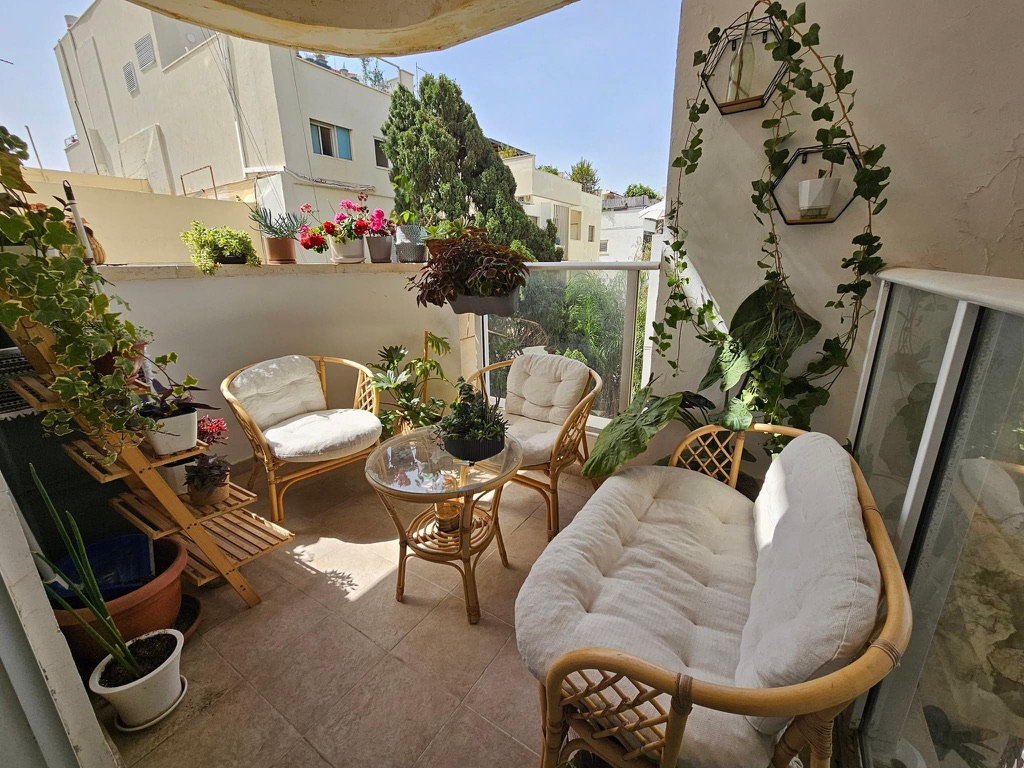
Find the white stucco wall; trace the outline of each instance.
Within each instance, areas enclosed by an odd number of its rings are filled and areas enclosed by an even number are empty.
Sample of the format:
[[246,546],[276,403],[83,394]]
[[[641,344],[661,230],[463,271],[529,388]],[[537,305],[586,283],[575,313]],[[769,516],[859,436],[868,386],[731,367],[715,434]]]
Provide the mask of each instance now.
[[[847,67],[855,71],[856,126],[862,142],[887,145],[885,160],[893,168],[887,209],[875,220],[888,264],[1024,277],[1024,108],[1019,77],[1024,68],[1024,52],[1016,37],[1024,22],[1024,5],[1004,0],[966,7],[948,0],[938,0],[924,13],[915,5],[868,0],[856,4],[821,3],[808,5],[809,21],[821,24],[822,53],[845,53]],[[688,251],[727,317],[758,284],[762,273],[755,265],[764,232],[751,216],[750,183],[762,171],[765,109],[721,118],[714,108],[702,119],[705,143],[699,170],[684,179],[682,226],[689,231]],[[854,249],[848,242],[864,226],[864,216],[853,205],[835,225],[784,227],[780,232],[791,285],[800,304],[826,325],[821,338],[839,328],[835,311],[823,307],[846,276],[839,262]],[[706,45],[706,34],[713,26],[724,26],[749,6],[739,1],[686,0],[681,18],[671,142],[672,157],[681,149],[688,125],[686,100],[696,94],[696,71],[691,67],[693,51]],[[864,354],[865,328],[850,366],[832,390],[831,402],[814,416],[814,428],[845,437]],[[680,380],[661,379],[664,389],[692,388],[707,363],[706,348],[688,339],[680,355],[688,374]],[[667,187],[671,198],[679,172],[669,167]],[[813,145],[813,131],[798,138],[794,146]]]
[[644,220],[638,215],[645,209],[641,207],[631,209],[602,211],[601,217],[600,238],[608,241],[607,252],[600,255],[602,261],[629,261],[638,260],[642,252],[644,229]]

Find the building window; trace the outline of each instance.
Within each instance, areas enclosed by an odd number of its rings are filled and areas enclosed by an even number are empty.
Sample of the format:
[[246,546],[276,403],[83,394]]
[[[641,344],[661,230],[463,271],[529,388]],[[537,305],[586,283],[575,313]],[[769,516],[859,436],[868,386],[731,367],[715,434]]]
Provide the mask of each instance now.
[[384,141],[381,139],[374,139],[374,144],[376,164],[378,167],[387,169],[390,168],[388,159],[384,151]]
[[599,253],[608,253],[608,240],[601,240],[599,244]]
[[129,61],[123,65],[122,69],[127,90],[132,95],[138,94],[139,89],[138,82],[133,62]]
[[134,47],[138,61],[140,70],[145,70],[150,66],[155,64],[155,55],[152,35],[147,34],[134,43]]
[[588,242],[595,242],[595,225],[588,225]]
[[570,225],[570,238],[573,240],[580,240],[580,223],[575,222]]
[[350,129],[317,122],[310,120],[312,147],[315,154],[350,160],[352,159]]

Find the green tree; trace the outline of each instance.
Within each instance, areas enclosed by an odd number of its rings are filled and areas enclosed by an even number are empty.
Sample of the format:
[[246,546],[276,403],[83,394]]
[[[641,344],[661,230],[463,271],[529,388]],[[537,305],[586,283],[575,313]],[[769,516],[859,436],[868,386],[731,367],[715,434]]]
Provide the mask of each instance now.
[[486,230],[490,241],[503,245],[522,244],[538,261],[556,261],[561,259],[561,249],[556,248],[553,222],[542,229],[532,222],[516,199],[514,177],[483,133],[472,109],[464,99],[458,84],[445,76],[424,75],[420,80],[418,96],[400,86],[393,95],[389,115],[383,126],[385,153],[391,163],[391,179],[393,183],[401,176],[410,180],[407,189],[396,191],[396,210],[417,210],[425,221],[464,217],[474,210],[477,224]]
[[581,158],[578,162],[573,165],[570,170],[570,178],[574,181],[580,183],[584,191],[589,193],[596,194],[600,192],[600,180],[593,165],[586,158]]
[[646,184],[638,183],[633,183],[628,186],[623,194],[626,197],[646,196],[655,201],[660,201],[663,196]]
[[555,166],[546,164],[538,166],[537,170],[545,172],[553,175],[560,176],[562,172]]

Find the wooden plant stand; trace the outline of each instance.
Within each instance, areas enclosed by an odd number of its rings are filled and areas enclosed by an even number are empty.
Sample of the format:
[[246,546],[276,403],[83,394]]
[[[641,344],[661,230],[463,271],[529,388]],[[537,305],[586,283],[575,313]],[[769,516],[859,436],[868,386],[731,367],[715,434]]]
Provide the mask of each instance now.
[[[256,494],[232,483],[227,500],[208,506],[195,506],[174,492],[156,468],[207,452],[209,447],[201,442],[193,449],[165,456],[154,456],[142,445],[125,442],[116,461],[107,465],[103,462],[110,448],[97,439],[84,437],[61,446],[71,459],[101,484],[122,479],[130,489],[110,500],[111,506],[152,540],[177,534],[182,535],[189,557],[183,574],[196,585],[202,585],[222,576],[251,608],[261,599],[240,572],[239,568],[291,540],[294,534],[244,508],[257,498]],[[60,399],[48,386],[48,377],[42,374],[11,378],[8,385],[39,412],[61,407]],[[112,435],[108,440],[113,446],[120,441]]]

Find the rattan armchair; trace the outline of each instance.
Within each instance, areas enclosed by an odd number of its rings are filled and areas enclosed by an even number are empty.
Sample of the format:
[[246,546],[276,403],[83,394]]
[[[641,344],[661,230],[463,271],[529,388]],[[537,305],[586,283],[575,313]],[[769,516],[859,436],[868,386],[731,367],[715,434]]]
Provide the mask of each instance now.
[[[284,519],[284,493],[294,483],[320,475],[352,463],[364,460],[379,443],[380,423],[376,418],[379,406],[378,394],[371,384],[372,373],[365,365],[346,359],[322,356],[293,356],[248,366],[231,374],[222,382],[221,391],[251,444],[253,452],[253,468],[247,486],[252,488],[261,464],[266,472],[271,504],[272,521],[279,522]],[[308,456],[283,455],[281,450],[275,451],[274,441],[268,439],[267,432],[275,425],[254,416],[252,404],[247,408],[239,391],[239,377],[258,368],[270,366],[280,361],[310,360],[315,366],[315,371],[308,372],[319,378],[319,393],[322,397],[322,406],[318,408],[291,408],[291,422],[295,417],[337,414],[349,409],[328,410],[327,383],[327,365],[332,364],[356,370],[357,376],[354,400],[351,411],[365,412],[373,415],[373,420],[363,418],[363,428],[376,421],[376,433],[362,438],[356,449],[342,455]],[[280,471],[287,464],[295,465],[295,469],[284,473]]]
[[[544,499],[547,509],[547,536],[550,541],[560,530],[558,488],[559,476],[566,468],[578,461],[582,465],[590,455],[586,439],[586,425],[594,402],[603,387],[602,378],[594,371],[589,368],[589,379],[580,400],[562,426],[545,461],[522,466],[513,482],[536,490]],[[486,366],[466,378],[468,382],[486,393],[487,374],[495,370],[512,366],[517,358]],[[543,480],[527,474],[529,472],[543,475]]]
[[[879,682],[898,664],[910,638],[912,620],[908,594],[902,571],[871,493],[857,465],[850,459],[867,537],[881,573],[883,612],[867,645],[853,662],[835,672],[803,683],[775,688],[743,688],[702,681],[619,651],[598,647],[582,648],[562,654],[548,670],[545,682],[540,685],[543,740],[542,768],[554,768],[571,753],[580,749],[593,753],[617,768],[631,768],[653,762],[663,768],[675,768],[686,751],[686,725],[694,706],[740,715],[793,718],[775,745],[771,767],[788,768],[791,758],[809,748],[812,768],[829,768],[831,755],[833,719],[852,702]],[[734,433],[717,426],[707,426],[690,433],[672,454],[670,466],[686,466],[736,488],[746,432]],[[796,437],[803,432],[792,428],[758,424],[746,431],[750,433],[770,433]]]

